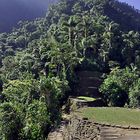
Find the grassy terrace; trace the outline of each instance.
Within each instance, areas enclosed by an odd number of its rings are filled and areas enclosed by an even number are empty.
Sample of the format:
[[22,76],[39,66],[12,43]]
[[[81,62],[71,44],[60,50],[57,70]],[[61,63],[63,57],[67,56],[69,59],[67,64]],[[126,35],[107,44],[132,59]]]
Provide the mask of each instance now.
[[136,126],[140,126],[140,110],[136,109],[117,108],[102,107],[100,108],[86,108],[80,109],[80,115],[82,115],[84,117],[95,120],[97,122],[102,123],[106,123],[118,125],[125,125]]

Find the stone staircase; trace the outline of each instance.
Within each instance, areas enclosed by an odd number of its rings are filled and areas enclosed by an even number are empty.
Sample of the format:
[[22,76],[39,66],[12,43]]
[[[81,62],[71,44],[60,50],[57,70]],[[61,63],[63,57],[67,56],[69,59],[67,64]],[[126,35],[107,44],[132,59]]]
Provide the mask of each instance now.
[[78,73],[79,83],[77,88],[77,92],[78,96],[86,96],[96,98],[100,98],[101,96],[101,95],[98,89],[102,82],[102,77],[101,79],[102,73],[91,71],[79,71]]
[[[66,121],[62,121],[60,125],[49,133],[48,138],[47,140],[140,140],[140,130],[127,129],[119,127],[112,126],[99,124],[95,124],[95,122],[90,121],[86,118],[82,118],[74,116],[70,118],[72,119],[68,119],[67,118],[68,122],[67,124]],[[91,71],[78,71],[77,75],[79,79],[79,85],[78,83],[76,94],[77,92],[77,96],[84,96],[96,98],[95,102],[89,102],[82,100],[80,100],[75,97],[69,98],[69,103],[70,105],[76,107],[74,106],[76,103],[77,108],[86,107],[90,107],[103,106],[103,104],[102,99],[101,101],[102,96],[98,89],[99,89],[99,87],[102,83],[102,73]]]
[[99,140],[140,140],[140,130],[135,130],[123,129],[112,127],[104,127],[106,126],[100,128],[100,135]]
[[[95,124],[95,122],[90,121],[86,118],[83,118],[73,117],[70,119],[66,119],[68,120],[68,124],[64,121],[61,122],[60,126],[57,128],[51,131],[49,135],[47,140],[140,140],[140,130],[134,130],[128,129],[112,126],[99,124]],[[98,89],[102,82],[101,73],[97,72],[89,71],[80,71],[79,73],[78,71],[79,83],[77,89],[77,96],[85,96],[92,97],[97,99],[97,102],[96,102],[95,101],[93,106],[93,102],[88,102],[88,103],[82,100],[80,100],[74,97],[69,99],[70,104],[73,102],[75,102],[77,106],[80,106],[77,108],[84,107],[90,107],[90,103],[91,103],[91,107],[94,106],[94,107],[103,105],[102,100],[98,99],[102,97],[102,96]]]
[[118,134],[117,130],[109,127],[102,127],[100,130],[100,140],[118,140],[118,139],[120,136],[120,134]]

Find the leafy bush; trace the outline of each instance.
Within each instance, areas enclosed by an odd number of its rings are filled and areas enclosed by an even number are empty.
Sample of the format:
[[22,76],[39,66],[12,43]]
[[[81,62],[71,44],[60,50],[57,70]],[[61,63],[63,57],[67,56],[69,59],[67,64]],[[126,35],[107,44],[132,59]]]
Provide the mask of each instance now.
[[[51,124],[49,111],[48,110],[48,102],[47,102],[44,94],[39,91],[39,87],[40,85],[38,81],[32,79],[28,80],[21,80],[23,81],[18,80],[14,80],[10,81],[6,84],[5,83],[4,89],[2,93],[4,97],[4,101],[1,105],[0,123],[0,127],[1,139],[5,139],[16,140],[20,139],[37,140],[43,140],[47,136],[47,132],[49,132],[50,124]],[[45,93],[46,95],[47,97],[47,93]]]
[[3,103],[0,107],[1,114],[0,115],[0,139],[11,140],[18,140],[20,132],[22,127],[22,123],[19,112],[18,111],[19,108],[15,106],[17,105],[10,103],[12,102],[7,102],[9,103]]
[[101,86],[100,90],[103,94],[104,92],[103,96],[106,103],[110,106],[117,106],[121,107],[124,106],[127,101],[128,97],[126,93],[122,88],[117,85],[117,83],[116,83],[111,79],[106,79],[102,86]]
[[117,68],[113,69],[104,81],[100,88],[100,91],[103,93],[104,99],[108,105],[117,106],[124,106],[127,102],[128,104],[128,95],[129,91],[133,85],[137,80],[139,76],[138,75],[137,71],[135,69],[131,69],[127,67],[125,69],[121,69]]
[[28,107],[26,111],[26,117],[24,121],[24,125],[25,124],[22,130],[22,135],[21,133],[22,138],[30,140],[41,140],[45,139],[44,134],[47,133],[49,127],[51,122],[50,121],[49,115],[46,105],[45,100],[37,100],[39,101],[33,100],[31,104]]
[[132,88],[130,88],[129,95],[130,105],[129,103],[130,107],[140,107],[140,79],[138,79],[137,83],[136,81]]

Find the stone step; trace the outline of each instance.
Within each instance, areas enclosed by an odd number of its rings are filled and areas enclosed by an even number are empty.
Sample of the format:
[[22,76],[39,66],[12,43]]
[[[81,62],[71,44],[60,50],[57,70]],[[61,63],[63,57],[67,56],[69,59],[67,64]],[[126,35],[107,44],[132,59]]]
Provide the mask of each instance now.
[[112,133],[117,133],[117,131],[115,130],[105,129],[101,129],[101,132],[104,133],[109,133],[107,132]]
[[89,77],[79,77],[79,80],[95,80],[93,79],[98,80],[102,81],[102,79],[98,77],[95,77],[91,76]]
[[87,87],[81,86],[82,87],[78,87],[83,91],[94,92],[100,91],[98,89],[98,87],[91,86],[87,86]]
[[102,140],[114,140],[114,139],[118,140],[120,136],[118,135],[119,136],[115,135],[117,136],[113,135],[115,136],[111,135],[101,135],[100,138]]
[[110,135],[114,136],[118,136],[120,135],[114,132],[108,132],[110,131],[106,132],[101,132],[101,135],[106,135],[106,136]]
[[101,137],[120,137],[120,134],[115,134],[109,133],[111,134],[107,133],[109,134],[101,134]]
[[82,88],[78,90],[77,91],[78,95],[83,96],[87,96],[95,98],[100,98],[101,97],[101,93],[97,90],[99,89],[95,87],[94,88],[88,87],[84,87],[86,88]]
[[83,77],[84,78],[80,78],[79,81],[79,85],[80,87],[85,86],[85,87],[90,86],[99,87],[102,83],[102,79],[97,78],[95,77],[91,77],[87,78]]
[[119,135],[117,132],[111,131],[101,131],[101,135]]
[[119,133],[118,134],[116,129],[113,129],[109,127],[103,127],[99,130],[101,131],[100,134],[101,132],[100,136],[100,140],[119,140],[120,135],[121,136]]
[[140,140],[140,136],[122,136],[124,137],[121,137],[117,140]]
[[79,71],[78,74],[79,77],[101,77],[102,75],[102,73],[93,71]]
[[111,137],[107,137],[109,138],[100,138],[100,140],[119,140],[118,137],[113,137],[115,138]]
[[99,91],[97,87],[91,87],[93,86],[87,87],[83,87],[85,86],[81,87],[78,88],[82,95],[84,92],[85,96],[87,94],[97,94],[98,96],[99,92]]

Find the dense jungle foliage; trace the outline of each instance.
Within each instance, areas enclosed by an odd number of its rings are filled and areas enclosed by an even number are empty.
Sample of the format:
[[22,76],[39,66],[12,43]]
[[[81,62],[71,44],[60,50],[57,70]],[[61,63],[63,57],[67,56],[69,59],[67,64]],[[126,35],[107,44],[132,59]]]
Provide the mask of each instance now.
[[104,100],[108,105],[115,106],[119,106],[140,107],[140,81],[139,77],[140,67],[140,13],[132,7],[124,3],[121,3],[116,0],[61,0],[58,4],[51,6],[45,18],[37,19],[31,22],[19,22],[17,28],[10,33],[0,33],[0,103],[0,139],[5,140],[45,140],[50,129],[54,126],[58,124],[61,118],[61,107],[65,102],[68,96],[76,94],[74,91],[76,82],[76,72],[79,70],[93,70],[102,72],[107,74],[103,83],[100,89],[104,96]]

